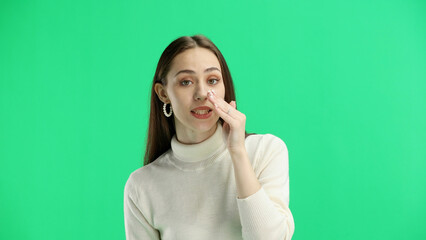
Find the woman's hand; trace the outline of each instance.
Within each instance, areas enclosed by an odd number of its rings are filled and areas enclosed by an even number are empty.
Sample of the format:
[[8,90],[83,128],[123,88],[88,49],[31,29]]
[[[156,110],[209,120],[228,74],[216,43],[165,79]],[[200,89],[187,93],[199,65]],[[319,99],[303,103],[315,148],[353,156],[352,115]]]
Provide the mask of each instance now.
[[227,145],[228,150],[232,155],[233,153],[238,154],[242,152],[242,151],[246,151],[245,146],[245,128],[246,116],[242,113],[237,110],[235,101],[232,101],[228,104],[225,100],[221,98],[216,96],[214,90],[208,90],[208,99],[215,107],[214,111],[224,120],[223,128],[224,134],[228,138]]

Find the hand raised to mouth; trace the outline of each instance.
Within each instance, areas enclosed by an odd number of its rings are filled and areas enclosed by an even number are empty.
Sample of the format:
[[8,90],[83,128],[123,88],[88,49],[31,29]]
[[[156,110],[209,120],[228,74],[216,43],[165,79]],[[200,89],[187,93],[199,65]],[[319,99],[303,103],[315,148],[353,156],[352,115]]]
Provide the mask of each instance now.
[[215,106],[214,110],[224,121],[223,130],[228,139],[227,144],[228,151],[232,154],[233,153],[240,153],[241,151],[245,151],[245,130],[246,116],[242,113],[236,109],[236,104],[234,100],[228,103],[223,99],[216,96],[214,90],[209,90],[207,94],[210,102]]

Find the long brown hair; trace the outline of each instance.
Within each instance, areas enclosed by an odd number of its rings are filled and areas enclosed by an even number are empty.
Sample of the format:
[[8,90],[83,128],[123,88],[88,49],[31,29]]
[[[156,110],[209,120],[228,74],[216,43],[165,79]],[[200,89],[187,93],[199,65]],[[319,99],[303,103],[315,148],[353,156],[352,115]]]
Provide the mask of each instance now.
[[[154,161],[165,152],[171,148],[171,140],[175,133],[174,117],[167,118],[162,111],[163,107],[163,103],[158,97],[154,88],[156,83],[160,83],[164,86],[168,85],[166,77],[170,69],[171,63],[175,56],[184,51],[190,49],[197,47],[200,47],[208,49],[214,53],[218,59],[221,67],[225,90],[225,101],[228,102],[235,101],[236,98],[232,78],[226,62],[222,54],[212,41],[202,35],[195,35],[193,36],[183,36],[176,39],[167,46],[160,57],[153,80],[151,94],[150,114],[147,139],[146,140],[146,149],[144,159],[144,166]],[[223,119],[219,117],[219,121],[223,124]],[[246,136],[251,135],[245,132]]]

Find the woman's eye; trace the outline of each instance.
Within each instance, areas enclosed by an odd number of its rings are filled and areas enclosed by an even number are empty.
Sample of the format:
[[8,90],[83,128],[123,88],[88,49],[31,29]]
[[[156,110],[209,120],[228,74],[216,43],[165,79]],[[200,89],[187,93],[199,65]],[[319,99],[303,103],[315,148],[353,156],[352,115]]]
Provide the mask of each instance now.
[[187,86],[188,85],[192,82],[188,80],[183,80],[182,82],[181,80],[181,85]]
[[218,79],[210,79],[207,81],[211,84],[216,84],[218,81]]

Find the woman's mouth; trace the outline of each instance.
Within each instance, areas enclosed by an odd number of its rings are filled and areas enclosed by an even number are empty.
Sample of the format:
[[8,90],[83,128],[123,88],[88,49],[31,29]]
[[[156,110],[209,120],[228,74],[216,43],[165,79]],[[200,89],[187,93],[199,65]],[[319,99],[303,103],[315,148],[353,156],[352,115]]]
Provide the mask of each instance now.
[[193,116],[199,119],[204,119],[209,118],[212,114],[212,110],[210,109],[208,110],[192,110],[191,113]]

